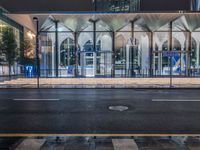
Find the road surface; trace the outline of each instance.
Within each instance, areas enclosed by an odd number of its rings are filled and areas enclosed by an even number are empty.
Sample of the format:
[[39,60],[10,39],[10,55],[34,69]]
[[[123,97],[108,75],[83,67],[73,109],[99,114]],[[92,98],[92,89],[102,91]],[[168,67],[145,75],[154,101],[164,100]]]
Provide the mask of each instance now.
[[[172,90],[164,89],[84,89],[6,89],[0,89],[0,134],[7,133],[19,133],[56,134],[200,134],[200,90],[196,89],[174,89]],[[128,110],[122,111],[110,110],[109,106],[124,106],[128,107]]]

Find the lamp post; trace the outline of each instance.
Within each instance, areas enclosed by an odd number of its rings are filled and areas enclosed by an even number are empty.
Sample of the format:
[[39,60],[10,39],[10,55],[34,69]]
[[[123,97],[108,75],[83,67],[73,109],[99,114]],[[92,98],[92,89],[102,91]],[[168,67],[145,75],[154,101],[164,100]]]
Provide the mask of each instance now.
[[39,56],[39,32],[38,34],[39,30],[38,32],[39,25],[39,21],[37,17],[33,17],[33,21],[37,22],[36,23],[36,33],[37,31],[36,36],[36,56],[37,70],[37,88],[39,88],[39,83],[40,71]]

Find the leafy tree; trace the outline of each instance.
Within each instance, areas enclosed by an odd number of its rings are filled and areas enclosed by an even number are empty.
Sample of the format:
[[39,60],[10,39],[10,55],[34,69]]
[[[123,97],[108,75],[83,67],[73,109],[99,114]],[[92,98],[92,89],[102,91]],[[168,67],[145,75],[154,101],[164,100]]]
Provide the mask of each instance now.
[[25,40],[21,43],[21,47],[20,51],[21,49],[20,64],[23,65],[34,65],[35,63],[35,48],[32,42],[28,39],[23,39]]
[[11,67],[14,63],[17,57],[17,44],[15,38],[14,32],[12,28],[11,27],[7,27],[3,29],[2,33],[0,49],[1,49],[2,53],[4,53],[7,61],[8,62],[9,72],[9,78],[11,78]]

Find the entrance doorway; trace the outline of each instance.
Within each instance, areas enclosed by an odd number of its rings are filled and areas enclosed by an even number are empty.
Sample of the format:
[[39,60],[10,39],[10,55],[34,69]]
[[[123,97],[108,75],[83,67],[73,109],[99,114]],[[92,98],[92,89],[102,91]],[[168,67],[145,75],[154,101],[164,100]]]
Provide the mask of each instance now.
[[96,60],[95,62],[96,58],[96,53],[94,52],[81,52],[80,57],[81,57],[80,61],[81,59],[81,74],[85,77],[93,77],[97,74],[95,73],[96,67]]

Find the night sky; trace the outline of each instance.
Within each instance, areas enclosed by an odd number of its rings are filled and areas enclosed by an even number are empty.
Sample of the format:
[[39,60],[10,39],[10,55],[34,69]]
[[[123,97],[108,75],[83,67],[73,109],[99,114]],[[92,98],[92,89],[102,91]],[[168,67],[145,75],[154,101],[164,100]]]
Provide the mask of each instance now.
[[[91,11],[92,9],[92,0],[0,0],[0,6],[4,7],[5,8],[11,12],[17,12],[36,11]],[[189,0],[141,0],[141,10],[144,11],[150,11],[167,10],[165,11],[172,10],[185,10],[189,9]]]
[[190,0],[141,0],[141,10],[146,10],[146,11],[150,10],[154,11],[159,10],[187,10],[191,7],[189,5]]

